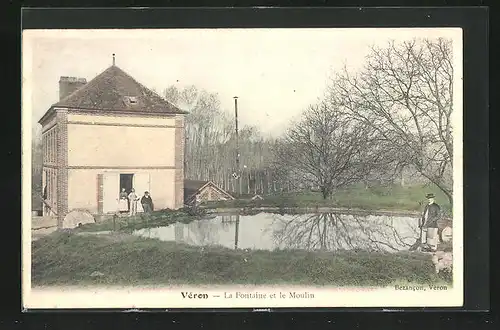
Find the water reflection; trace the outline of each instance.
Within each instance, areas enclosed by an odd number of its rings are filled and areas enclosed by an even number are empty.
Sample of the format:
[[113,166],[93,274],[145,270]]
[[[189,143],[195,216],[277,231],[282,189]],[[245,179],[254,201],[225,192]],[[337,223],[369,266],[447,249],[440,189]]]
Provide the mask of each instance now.
[[303,216],[296,216],[292,219],[276,219],[280,224],[272,234],[277,246],[290,249],[325,250],[341,250],[396,251],[408,249],[414,243],[418,235],[417,220],[410,218],[398,218],[382,216],[377,217],[373,216],[367,217],[329,213]]
[[419,235],[417,218],[378,216],[362,216],[331,213],[291,215],[280,215],[265,213],[247,216],[233,215],[218,216],[214,219],[197,221],[186,224],[178,223],[165,227],[144,229],[134,232],[138,235],[155,238],[198,246],[217,245],[238,249],[261,249],[265,250],[286,249],[325,250],[333,251],[340,250],[396,251],[409,249],[415,242]]

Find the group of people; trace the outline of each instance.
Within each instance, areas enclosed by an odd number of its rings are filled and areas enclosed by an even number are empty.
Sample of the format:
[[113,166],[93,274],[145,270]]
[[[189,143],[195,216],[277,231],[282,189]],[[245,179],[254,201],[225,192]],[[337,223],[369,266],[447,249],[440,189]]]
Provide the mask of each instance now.
[[124,213],[128,212],[131,217],[137,213],[137,202],[139,201],[145,213],[151,213],[154,209],[154,205],[151,197],[148,191],[145,191],[143,196],[139,197],[135,192],[134,188],[131,189],[130,193],[127,193],[125,188],[122,189],[119,195],[119,212]]

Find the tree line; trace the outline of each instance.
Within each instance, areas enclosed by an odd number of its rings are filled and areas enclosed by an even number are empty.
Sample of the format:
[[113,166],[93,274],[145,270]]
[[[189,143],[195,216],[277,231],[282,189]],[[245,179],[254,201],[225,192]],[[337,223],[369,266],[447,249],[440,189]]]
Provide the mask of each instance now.
[[234,116],[221,110],[218,96],[191,86],[181,90],[172,85],[164,91],[166,99],[190,112],[186,120],[186,176],[191,179],[212,180],[229,191],[236,192],[234,173],[241,173],[243,192],[259,194],[310,187],[318,189],[326,200],[337,190],[358,182],[392,182],[400,177],[403,170],[410,168],[441,189],[452,203],[452,166],[453,150],[451,116],[453,108],[453,80],[452,45],[449,39],[436,38],[432,39],[415,39],[398,43],[391,41],[384,47],[372,47],[362,68],[353,72],[345,68],[331,77],[327,84],[326,92],[319,102],[308,107],[297,122],[291,123],[284,135],[276,139],[264,139],[256,127],[244,126],[240,133],[239,140],[242,169],[237,170]]
[[[274,167],[273,159],[274,139],[264,138],[257,127],[246,125],[241,127],[236,138],[235,120],[232,111],[225,111],[221,108],[219,96],[215,93],[210,93],[195,86],[190,86],[180,89],[174,86],[170,86],[164,91],[164,95],[167,100],[188,112],[185,122],[185,143],[184,162],[185,178],[195,180],[210,180],[226,190],[234,194],[239,194],[241,185],[241,193],[249,195],[262,194],[268,194],[292,188],[283,181],[279,171]],[[239,169],[236,160],[238,156],[239,149]]]
[[[453,148],[452,132],[453,82],[452,43],[449,39],[435,38],[431,39],[415,39],[398,43],[390,40],[384,47],[372,47],[362,68],[352,71],[346,67],[332,76],[320,101],[304,110],[299,120],[291,123],[285,133],[277,138],[265,138],[256,126],[241,126],[238,139],[240,164],[238,169],[234,112],[222,109],[218,95],[193,86],[182,88],[171,86],[164,90],[164,98],[188,112],[185,124],[185,178],[196,180],[210,180],[231,193],[238,194],[240,181],[242,194],[269,194],[306,188],[319,190],[325,199],[333,196],[338,189],[360,182],[392,182],[400,177],[403,170],[410,168],[441,189],[452,203],[452,170]],[[36,164],[40,155],[34,150],[34,175],[39,175]],[[40,143],[34,142],[33,149],[40,149]],[[40,180],[34,176],[34,185]]]

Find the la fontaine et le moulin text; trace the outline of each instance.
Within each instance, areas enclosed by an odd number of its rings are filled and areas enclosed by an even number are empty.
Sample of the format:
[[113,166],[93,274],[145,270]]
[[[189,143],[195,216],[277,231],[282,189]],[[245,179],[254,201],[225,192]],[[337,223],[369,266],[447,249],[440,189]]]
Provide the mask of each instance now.
[[[307,292],[295,292],[290,292],[268,293],[251,292],[253,293],[235,292],[226,292],[222,295],[223,298],[230,299],[268,299],[285,299],[289,298],[294,299],[310,299],[314,298],[314,294]],[[207,299],[211,296],[205,293],[181,292],[182,297],[186,299]],[[210,295],[213,297],[221,297],[221,296],[217,295]]]

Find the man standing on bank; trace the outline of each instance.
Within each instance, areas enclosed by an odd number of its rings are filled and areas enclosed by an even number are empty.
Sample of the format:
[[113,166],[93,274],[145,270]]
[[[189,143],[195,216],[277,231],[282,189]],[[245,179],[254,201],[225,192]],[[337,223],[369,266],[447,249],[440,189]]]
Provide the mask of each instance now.
[[128,196],[129,201],[130,205],[129,210],[129,216],[135,216],[137,212],[137,202],[139,199],[140,198],[136,195],[135,190],[136,189],[132,188],[130,193]]
[[438,234],[438,220],[440,219],[441,213],[440,206],[434,202],[435,195],[431,193],[426,195],[427,200],[428,198],[428,203],[425,207],[423,214],[419,222],[419,226],[422,230],[421,242],[423,249],[427,250],[436,251],[439,239]]
[[148,191],[145,191],[144,195],[141,199],[141,203],[144,211],[146,213],[150,213],[152,212],[154,208],[152,199]]

